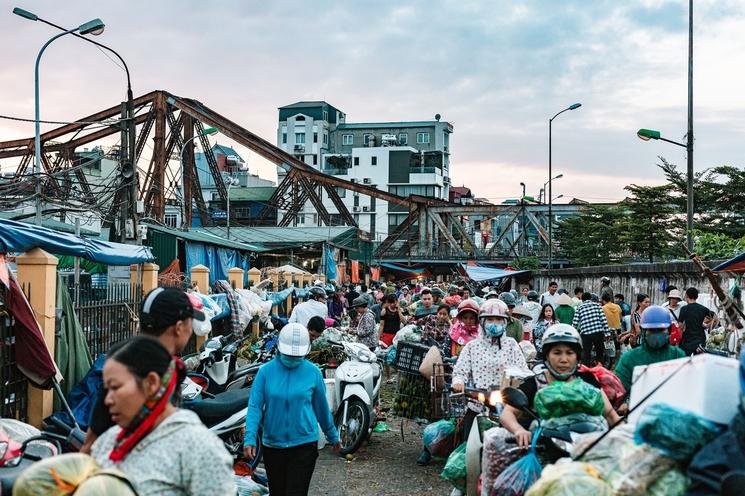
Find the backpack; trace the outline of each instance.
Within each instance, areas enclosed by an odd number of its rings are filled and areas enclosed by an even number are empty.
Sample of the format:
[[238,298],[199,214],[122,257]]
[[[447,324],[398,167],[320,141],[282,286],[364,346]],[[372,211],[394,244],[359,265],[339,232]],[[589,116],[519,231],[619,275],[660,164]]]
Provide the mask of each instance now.
[[680,329],[679,322],[678,318],[672,310],[673,309],[667,308],[673,317],[674,321],[671,325],[670,330],[670,336],[669,340],[671,345],[677,346],[682,340],[682,333]]

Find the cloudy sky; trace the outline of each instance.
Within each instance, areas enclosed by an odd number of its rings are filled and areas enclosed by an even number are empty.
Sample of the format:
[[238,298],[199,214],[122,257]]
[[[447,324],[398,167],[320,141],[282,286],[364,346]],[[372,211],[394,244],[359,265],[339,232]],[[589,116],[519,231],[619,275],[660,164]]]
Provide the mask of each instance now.
[[[624,184],[658,184],[663,178],[655,166],[658,154],[684,167],[684,149],[661,142],[642,142],[634,133],[640,127],[659,129],[670,139],[684,141],[687,106],[687,4],[686,0],[398,1],[238,1],[154,0],[101,1],[18,0],[4,3],[0,24],[5,47],[0,68],[1,114],[33,117],[33,63],[39,48],[54,32],[50,27],[11,15],[12,6],[19,6],[59,24],[71,27],[98,16],[108,25],[100,40],[118,50],[130,66],[136,95],[158,88],[199,100],[274,143],[276,139],[277,107],[297,101],[323,99],[346,112],[349,122],[431,119],[437,113],[456,127],[451,140],[453,184],[469,186],[477,195],[497,201],[519,194],[521,180],[534,195],[547,179],[548,118],[573,102],[583,106],[554,120],[554,171],[565,176],[554,184],[554,193],[601,202],[622,199]],[[694,107],[697,169],[724,164],[742,166],[745,120],[745,2],[734,0],[696,0]],[[70,121],[114,104],[124,97],[124,73],[92,46],[68,36],[54,43],[42,61],[42,119]],[[33,124],[0,120],[0,141],[33,135]],[[256,173],[276,180],[275,168],[245,149],[243,154]]]

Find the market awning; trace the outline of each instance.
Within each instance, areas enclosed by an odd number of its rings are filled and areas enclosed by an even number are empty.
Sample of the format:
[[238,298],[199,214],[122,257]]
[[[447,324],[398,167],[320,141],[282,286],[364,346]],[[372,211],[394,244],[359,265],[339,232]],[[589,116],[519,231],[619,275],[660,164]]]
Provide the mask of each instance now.
[[729,272],[745,272],[745,252],[733,258],[722,263],[713,268],[712,271],[716,272],[720,272],[724,271]]
[[84,238],[42,227],[16,221],[0,219],[0,253],[16,252],[21,253],[26,252],[38,247],[52,254],[75,256],[82,257],[90,261],[119,266],[134,264],[153,261],[154,259],[149,247],[143,246],[109,242]]
[[400,265],[392,263],[381,263],[380,266],[395,271],[416,274],[421,274],[427,269],[423,268],[418,268]]
[[520,271],[506,270],[487,266],[477,265],[460,264],[462,269],[463,269],[468,277],[476,282],[487,281],[509,277],[528,272],[530,272],[525,270]]

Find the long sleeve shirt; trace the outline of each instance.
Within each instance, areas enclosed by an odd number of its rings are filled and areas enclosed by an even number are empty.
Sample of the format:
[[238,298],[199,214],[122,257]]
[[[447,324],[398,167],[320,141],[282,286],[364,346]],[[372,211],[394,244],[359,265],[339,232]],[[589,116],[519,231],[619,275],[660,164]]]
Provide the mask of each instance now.
[[599,304],[592,301],[586,301],[576,309],[572,324],[580,334],[585,335],[603,332],[608,328],[608,323],[605,315]]
[[368,309],[364,314],[360,316],[356,327],[354,330],[359,342],[367,346],[372,349],[378,345],[377,326],[374,313]]
[[318,425],[322,428],[328,442],[333,445],[338,441],[339,436],[333,421],[326,397],[326,388],[320,370],[306,359],[297,367],[291,369],[283,365],[278,357],[260,368],[254,381],[249,399],[244,442],[244,446],[253,446],[260,424],[263,429],[262,441],[264,445],[277,448],[288,448],[318,441],[319,436]]

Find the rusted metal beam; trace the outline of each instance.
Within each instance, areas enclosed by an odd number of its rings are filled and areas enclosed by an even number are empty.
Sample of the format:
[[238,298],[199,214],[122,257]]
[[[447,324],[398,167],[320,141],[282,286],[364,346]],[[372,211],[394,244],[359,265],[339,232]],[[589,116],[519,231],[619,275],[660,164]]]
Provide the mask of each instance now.
[[188,143],[180,155],[182,170],[182,186],[182,213],[183,225],[190,228],[192,224],[192,185],[199,182],[192,174],[195,162],[194,151],[194,143],[191,141],[194,135],[194,124],[191,116],[182,113],[181,118],[183,125],[183,143]]
[[507,234],[510,230],[510,228],[518,218],[521,212],[518,209],[513,216],[509,221],[507,225],[500,235],[494,243],[487,253],[487,257],[491,257],[503,239]]
[[[228,196],[226,185],[218,166],[207,136],[204,132],[204,128],[201,122],[196,119],[195,125],[203,151],[206,160],[210,171],[213,177],[220,200],[226,203]],[[182,115],[189,115],[188,113],[182,111]]]
[[155,128],[153,152],[154,166],[152,180],[150,189],[153,193],[152,202],[152,216],[158,220],[163,220],[165,211],[165,197],[164,193],[165,179],[165,170],[168,158],[165,153],[166,116],[167,106],[164,93],[160,92],[155,95],[153,106],[153,111],[155,115]]
[[433,221],[453,249],[457,252],[465,256],[469,255],[459,244],[440,217],[439,215],[427,210],[427,214],[429,218]]
[[396,242],[402,239],[401,236],[407,232],[411,226],[419,217],[418,209],[416,206],[409,214],[403,222],[397,226],[395,230],[387,236],[385,240],[380,244],[375,253],[375,257],[380,257]]
[[358,227],[358,226],[353,217],[344,203],[341,199],[338,193],[335,188],[327,184],[322,184],[332,202],[337,209],[339,213],[342,217],[345,223],[350,226]]
[[[475,240],[467,233],[460,220],[454,218],[451,213],[444,214],[448,217],[455,228],[460,234],[463,240],[468,242],[471,246],[474,254],[477,258],[482,256],[480,249],[476,245]],[[439,214],[433,213],[434,216]]]
[[325,225],[330,225],[330,216],[327,210],[323,204],[317,193],[317,183],[314,181],[310,181],[304,174],[299,174],[299,183],[307,190],[308,198],[317,211],[319,217]]

